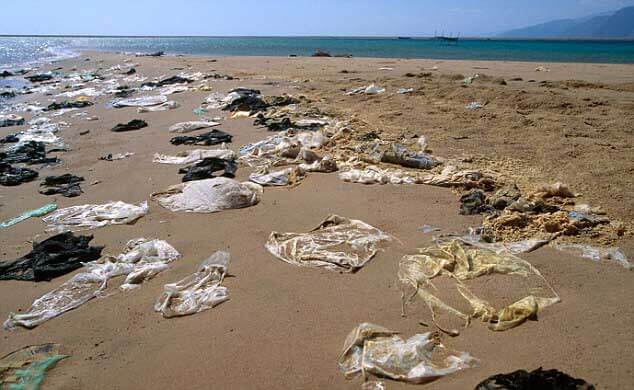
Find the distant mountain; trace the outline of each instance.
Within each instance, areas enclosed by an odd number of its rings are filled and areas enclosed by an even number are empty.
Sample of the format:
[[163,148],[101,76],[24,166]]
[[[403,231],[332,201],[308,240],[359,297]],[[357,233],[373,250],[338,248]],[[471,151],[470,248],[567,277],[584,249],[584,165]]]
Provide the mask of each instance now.
[[567,19],[557,20],[533,26],[512,30],[499,35],[503,37],[542,38],[634,38],[634,7],[627,7],[613,13],[607,13],[579,19]]

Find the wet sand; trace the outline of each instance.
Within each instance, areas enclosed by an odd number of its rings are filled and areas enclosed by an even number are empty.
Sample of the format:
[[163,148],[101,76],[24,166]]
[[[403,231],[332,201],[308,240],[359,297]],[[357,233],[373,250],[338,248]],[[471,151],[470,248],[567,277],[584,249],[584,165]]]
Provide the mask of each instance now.
[[[211,214],[173,213],[150,201],[150,213],[132,225],[102,227],[90,232],[105,253],[118,254],[128,240],[139,237],[165,239],[183,254],[183,258],[134,292],[116,292],[117,281],[110,286],[114,295],[92,301],[32,330],[1,331],[0,355],[33,344],[58,342],[70,357],[48,373],[44,389],[211,388],[240,389],[320,388],[360,389],[361,379],[346,381],[336,365],[346,335],[361,322],[373,322],[409,335],[434,330],[418,323],[430,323],[429,313],[420,303],[401,317],[401,292],[396,274],[400,257],[431,243],[431,236],[416,230],[425,223],[448,232],[461,232],[480,223],[482,218],[458,216],[458,196],[450,190],[428,186],[367,186],[342,182],[335,174],[310,174],[297,188],[266,188],[261,202],[254,207]],[[216,71],[242,78],[234,81],[211,81],[214,91],[225,92],[237,86],[261,88],[263,95],[305,94],[318,106],[378,131],[403,131],[426,135],[435,154],[443,156],[472,155],[476,149],[499,166],[516,168],[517,176],[550,182],[566,179],[572,185],[586,181],[583,195],[626,223],[634,221],[631,192],[634,157],[632,150],[634,65],[554,64],[413,60],[272,58],[213,58],[165,57],[161,58],[132,58],[139,73],[150,77],[197,71]],[[457,338],[443,337],[443,342],[452,349],[468,351],[481,361],[477,368],[468,369],[424,386],[430,389],[470,389],[489,375],[521,369],[556,368],[604,389],[634,388],[631,325],[634,321],[632,274],[614,263],[595,263],[546,248],[521,256],[537,267],[562,297],[562,302],[541,312],[539,319],[496,334],[477,321]],[[38,194],[39,181],[0,189],[0,220],[54,201],[61,207],[114,200],[136,203],[149,199],[149,195],[181,181],[177,166],[152,163],[153,153],[170,153],[197,148],[172,146],[167,128],[177,122],[196,119],[192,112],[210,92],[188,92],[168,96],[182,105],[174,111],[138,114],[135,108],[105,109],[106,96],[95,99],[99,104],[82,110],[100,118],[92,123],[66,114],[60,118],[72,124],[60,133],[72,150],[61,154],[63,164],[40,171],[40,177],[68,172],[86,178],[79,198],[48,197]],[[325,270],[295,268],[272,257],[263,246],[271,231],[307,232],[331,213],[362,220],[398,238],[356,274],[340,274]],[[224,285],[229,289],[230,300],[213,309],[192,316],[167,320],[152,308],[165,283],[172,283],[195,271],[200,262],[219,249],[231,252],[232,260]],[[526,116],[538,125],[514,132],[509,123],[517,122],[503,102],[493,100],[484,112],[463,113],[463,103],[496,94],[493,80],[437,95],[452,73],[466,75],[477,73],[506,78],[520,77],[526,81],[508,82],[505,94],[527,94],[536,101],[557,101],[552,107],[535,107]],[[28,309],[33,300],[63,283],[70,276],[63,276],[47,283],[0,281],[0,319],[12,312]],[[46,238],[42,221],[31,219],[0,232],[1,260],[10,260],[28,253],[31,240]],[[546,154],[552,138],[569,139],[560,133],[551,134],[549,124],[580,133],[577,122],[590,114],[597,130],[592,136],[576,135],[574,146],[563,146],[577,151],[569,160]],[[219,128],[233,135],[232,150],[270,135],[265,129],[252,127],[252,119],[225,120]],[[371,82],[393,89],[410,85],[421,90],[413,96],[345,97],[341,90]],[[52,65],[63,69],[109,67],[131,56],[103,53],[86,53],[81,57]],[[111,133],[112,126],[137,118],[146,120],[150,127],[127,133]],[[539,82],[573,80],[604,85],[600,88],[544,87]],[[132,158],[112,162],[98,161],[100,155],[134,151]],[[473,124],[466,143],[450,137],[467,122]],[[448,111],[426,112],[425,99],[442,100]],[[404,76],[409,72],[422,72],[437,65],[429,85],[421,78]],[[628,234],[615,242],[633,257],[634,242]],[[587,164],[606,169],[596,173],[601,185],[588,182]],[[606,102],[595,109],[581,106],[584,98]],[[405,389],[413,386],[387,381],[388,389]],[[246,180],[251,169],[239,168],[237,180]],[[557,108],[558,98],[573,102],[573,107]],[[22,128],[2,128],[0,137]],[[550,72],[534,72],[537,65],[546,65]],[[44,104],[51,97],[27,96]],[[391,66],[394,71],[378,71],[378,67]],[[475,130],[480,127],[491,128],[484,134]],[[506,142],[490,140],[495,135]],[[212,110],[210,117],[223,114]]]

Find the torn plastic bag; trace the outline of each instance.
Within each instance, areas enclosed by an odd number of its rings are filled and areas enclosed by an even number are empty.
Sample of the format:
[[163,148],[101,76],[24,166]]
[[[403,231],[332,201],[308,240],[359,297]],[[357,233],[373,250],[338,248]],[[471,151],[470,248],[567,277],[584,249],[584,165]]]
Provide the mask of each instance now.
[[40,73],[33,75],[28,76],[24,76],[24,78],[33,83],[38,82],[48,81],[53,79],[53,75],[52,72],[48,72],[44,73]]
[[71,101],[64,101],[60,103],[54,102],[48,105],[45,111],[53,111],[62,110],[75,109],[89,107],[95,104],[85,99],[78,98],[77,100]]
[[4,328],[10,330],[18,326],[33,328],[68,311],[75,309],[96,297],[103,296],[109,280],[119,276],[127,276],[120,289],[125,290],[133,289],[169,267],[169,263],[180,258],[180,253],[168,243],[161,240],[151,240],[140,238],[128,242],[122,254],[114,257],[108,256],[101,260],[84,264],[85,271],[74,276],[57,288],[35,300],[28,311],[19,314],[11,313],[4,324]]
[[369,166],[363,169],[357,169],[355,168],[339,173],[339,178],[348,182],[367,184],[424,184],[445,187],[454,187],[458,186],[475,187],[484,176],[480,171],[468,170],[459,170],[452,166],[446,166],[440,174],[430,173],[411,172],[398,169],[383,169],[376,166]]
[[89,204],[77,206],[73,206],[58,210],[44,218],[43,221],[48,224],[47,231],[74,231],[92,229],[109,225],[130,224],[148,213],[148,206],[147,202],[143,202],[137,205],[130,204],[120,201],[103,204]]
[[553,245],[555,249],[574,254],[574,255],[589,259],[598,262],[602,260],[607,260],[615,262],[628,270],[634,268],[634,264],[632,264],[624,253],[618,248],[612,247],[604,248],[581,244],[574,244],[558,243]]
[[324,156],[323,158],[310,164],[303,163],[299,165],[300,170],[304,172],[312,172],[329,173],[336,172],[338,169],[336,161],[332,157],[328,156]]
[[132,152],[124,152],[126,153],[109,154],[105,156],[100,157],[99,160],[108,161],[114,161],[119,160],[126,159],[134,155],[134,153]]
[[42,164],[54,163],[58,161],[56,157],[46,157],[46,147],[43,142],[31,141],[17,144],[16,146],[4,152],[0,152],[0,161],[12,164],[13,163]]
[[25,220],[29,218],[36,217],[41,217],[57,209],[57,204],[48,204],[37,209],[27,211],[16,217],[6,221],[0,223],[0,228],[7,228]]
[[163,164],[170,164],[177,165],[198,163],[199,162],[206,158],[215,158],[229,160],[233,160],[236,158],[236,154],[232,150],[226,149],[212,149],[208,150],[204,149],[197,149],[193,150],[181,152],[174,156],[158,154],[154,154],[153,162]]
[[46,372],[68,356],[61,354],[61,346],[58,344],[44,344],[25,347],[0,358],[0,383],[3,389],[18,390],[39,390],[45,378]]
[[[398,276],[404,287],[412,289],[412,297],[419,295],[429,308],[434,322],[440,329],[445,330],[436,322],[436,310],[441,309],[464,320],[466,327],[472,318],[479,318],[488,325],[489,329],[495,331],[503,331],[513,328],[534,317],[545,308],[560,302],[560,298],[537,269],[529,263],[508,252],[497,253],[492,250],[481,248],[469,248],[467,244],[455,240],[433,247],[419,249],[419,254],[404,256],[400,262]],[[501,309],[496,309],[488,302],[471,291],[466,282],[482,276],[491,274],[514,275],[527,279],[531,277],[543,283],[545,288],[531,287],[531,294]],[[466,314],[450,306],[430,292],[434,287],[432,279],[444,276],[455,282],[456,289],[469,304],[474,312]],[[539,290],[547,290],[552,297],[541,297],[534,295]],[[403,293],[403,310],[407,302]],[[450,331],[452,335],[458,331]]]
[[230,260],[230,253],[219,251],[212,255],[200,265],[197,272],[175,283],[164,285],[164,290],[155,305],[155,312],[162,312],[164,318],[169,318],[194,314],[210,309],[228,300],[229,298],[227,288],[220,285],[223,281],[227,273]]
[[232,179],[221,177],[215,178],[184,183],[170,187],[164,192],[152,194],[152,200],[156,201],[163,207],[175,212],[182,211],[186,212],[207,213],[212,213],[230,209],[238,209],[253,206],[259,202],[263,191],[262,187],[256,184],[247,182],[241,183]]
[[173,101],[168,101],[159,105],[148,107],[138,107],[136,112],[140,113],[157,112],[166,111],[178,108],[180,106],[177,102]]
[[143,107],[154,106],[162,104],[167,102],[168,98],[163,95],[159,95],[155,96],[146,96],[130,99],[125,99],[112,102],[113,107],[117,108],[128,107]]
[[267,168],[253,173],[249,176],[249,180],[263,186],[284,186],[296,184],[303,179],[303,175],[299,169],[291,167],[277,171],[270,172]]
[[465,106],[466,109],[471,110],[475,110],[480,109],[484,107],[484,104],[483,104],[479,102],[471,102]]
[[388,235],[376,228],[362,221],[345,218],[337,215],[330,215],[319,226],[307,233],[286,233],[272,232],[265,246],[270,253],[279,259],[290,264],[303,267],[323,267],[332,271],[349,272],[355,272],[361,268],[376,255],[380,244],[391,239]]
[[406,340],[397,335],[398,333],[370,323],[362,323],[351,332],[346,339],[343,350],[338,361],[339,368],[348,380],[361,375],[366,379],[368,374],[381,378],[385,378],[415,384],[421,384],[433,381],[466,368],[474,367],[478,361],[467,352],[452,352],[440,343],[436,335],[432,333],[417,334]]
[[5,186],[16,186],[21,184],[35,180],[39,175],[36,171],[26,168],[15,167],[5,162],[0,161],[0,185]]
[[234,178],[237,170],[237,165],[234,160],[230,160],[212,157],[207,157],[192,166],[185,167],[178,170],[179,174],[184,174],[182,181],[185,182],[209,179],[214,178],[214,173],[218,171],[224,171],[222,175],[223,177]]
[[217,126],[221,124],[213,121],[204,120],[202,121],[193,121],[178,123],[174,125],[169,128],[169,132],[176,133],[186,133],[197,130]]
[[361,94],[374,95],[381,94],[385,92],[385,88],[383,88],[379,87],[374,84],[370,84],[372,85],[357,88],[345,94],[350,96],[355,95]]
[[0,115],[0,127],[20,126],[25,124],[25,119],[22,117],[17,115],[11,114],[7,115]]
[[540,368],[529,373],[524,370],[515,371],[511,373],[494,375],[488,378],[476,386],[475,390],[572,390],[595,390],[594,386],[581,379],[574,378],[558,370],[544,370]]
[[173,76],[168,78],[163,79],[157,82],[154,81],[141,84],[141,87],[148,87],[153,88],[164,87],[169,85],[180,84],[186,84],[195,81],[188,78],[177,76]]
[[110,130],[114,132],[123,132],[137,130],[147,127],[149,125],[144,120],[134,119],[129,122],[125,124],[118,124]]
[[223,131],[214,129],[210,132],[195,136],[178,136],[171,139],[170,142],[174,145],[199,145],[208,146],[231,142],[233,137],[229,134]]
[[435,159],[429,154],[422,152],[412,152],[407,150],[403,145],[397,144],[393,144],[392,149],[384,153],[381,159],[382,162],[400,165],[407,168],[424,169],[430,169],[441,164],[440,162]]
[[162,88],[159,92],[161,95],[168,95],[180,93],[189,91],[189,87],[185,85],[173,85],[166,87]]
[[33,250],[26,255],[16,260],[8,262],[0,262],[0,280],[19,280],[40,282],[41,281],[49,281],[55,278],[81,268],[82,264],[96,260],[100,257],[103,246],[89,246],[93,236],[76,236],[71,233],[67,232],[49,238],[41,242],[33,244]]
[[40,186],[45,186],[49,188],[38,191],[44,195],[49,195],[60,194],[65,197],[75,197],[81,195],[82,191],[79,183],[85,180],[84,178],[69,174],[65,174],[58,176],[47,176]]

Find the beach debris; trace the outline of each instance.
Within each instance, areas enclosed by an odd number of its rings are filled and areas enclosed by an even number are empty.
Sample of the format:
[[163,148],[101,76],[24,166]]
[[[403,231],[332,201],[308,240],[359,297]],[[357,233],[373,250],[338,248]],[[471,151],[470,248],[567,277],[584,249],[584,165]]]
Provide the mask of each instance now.
[[30,165],[37,164],[45,164],[54,163],[59,160],[55,157],[46,157],[46,146],[44,142],[36,141],[26,141],[19,143],[12,148],[3,152],[0,152],[0,162],[3,162],[11,164],[16,163],[25,163]]
[[152,194],[151,199],[157,202],[163,207],[175,212],[214,213],[229,209],[236,209],[249,207],[258,204],[263,192],[262,187],[254,183],[245,182],[241,183],[232,179],[221,177],[183,183],[170,187],[166,191]]
[[136,98],[128,99],[117,100],[112,102],[112,106],[116,108],[129,107],[146,107],[159,105],[167,102],[168,98],[163,95],[158,95],[154,96],[145,96]]
[[48,204],[39,208],[27,211],[16,217],[6,221],[0,223],[0,229],[10,227],[25,220],[29,218],[36,217],[40,217],[44,216],[57,209],[57,204]]
[[312,57],[332,57],[332,55],[328,52],[318,49],[312,55]]
[[177,102],[173,101],[167,101],[167,102],[157,105],[148,107],[144,107],[142,106],[137,108],[137,112],[140,113],[157,112],[166,111],[178,108],[180,106]]
[[225,143],[231,143],[233,136],[221,130],[214,129],[210,132],[194,136],[178,136],[171,139],[170,142],[174,145],[195,145],[210,146]]
[[226,149],[198,149],[181,152],[174,156],[159,154],[158,153],[154,155],[153,162],[163,164],[168,164],[177,165],[198,163],[206,158],[214,158],[228,160],[233,160],[236,158],[236,154],[232,150],[224,148]]
[[72,109],[84,108],[95,105],[92,102],[80,97],[73,101],[64,101],[60,103],[54,102],[48,105],[44,110],[49,111],[65,110],[67,112]]
[[356,272],[374,257],[379,249],[379,244],[391,240],[390,236],[378,229],[362,221],[347,218],[336,215],[329,215],[319,226],[307,233],[286,233],[272,232],[265,246],[270,253],[279,259],[290,264],[303,267],[322,267],[333,271],[346,272]]
[[54,368],[57,362],[69,357],[61,354],[61,346],[58,344],[44,344],[25,347],[0,358],[0,385],[7,385],[6,389],[17,390],[39,390],[45,379],[47,370]]
[[65,197],[75,197],[80,195],[83,191],[82,191],[79,183],[85,180],[83,177],[79,177],[71,174],[64,174],[59,176],[47,176],[41,184],[41,186],[50,187],[40,191],[41,194],[48,195],[60,194]]
[[14,114],[11,114],[7,115],[0,115],[0,127],[20,126],[25,124],[25,119],[22,117]]
[[379,70],[389,71],[393,71],[395,69],[392,67],[380,67]]
[[263,116],[257,117],[252,125],[256,126],[260,126],[265,127],[270,131],[275,131],[275,132],[288,130],[288,129],[293,127],[293,123],[292,123],[290,118],[286,117],[280,118],[268,118]]
[[[433,322],[442,330],[451,334],[459,334],[457,330],[446,331],[438,324],[436,311],[440,309],[465,321],[465,326],[469,325],[472,318],[480,318],[493,331],[503,331],[513,328],[534,317],[544,309],[561,301],[559,296],[535,267],[509,252],[497,252],[488,249],[470,247],[467,243],[454,240],[450,242],[431,247],[419,249],[418,254],[404,256],[400,262],[398,276],[404,287],[403,306],[404,311],[408,300],[406,296],[413,297],[417,295],[426,303],[430,310]],[[488,302],[471,291],[466,282],[481,276],[494,274],[513,275],[538,281],[543,287],[536,283],[530,294],[523,298],[500,309],[496,309]],[[472,313],[466,314],[450,306],[430,292],[433,287],[432,279],[443,276],[454,281],[457,290],[473,309]],[[552,297],[544,297],[533,295],[541,290],[548,291]],[[405,291],[411,289],[411,294]]]
[[365,184],[424,184],[445,187],[465,187],[467,188],[480,187],[482,182],[488,179],[482,172],[475,170],[461,170],[454,166],[448,165],[439,173],[406,171],[401,169],[385,168],[386,169],[371,165],[362,169],[354,168],[348,169],[339,173],[339,178],[344,181]]
[[195,314],[212,308],[224,302],[229,300],[228,289],[221,285],[227,273],[230,260],[230,253],[219,251],[213,254],[201,264],[196,272],[175,283],[164,285],[164,290],[155,305],[155,311],[162,313],[163,317],[168,318]]
[[216,177],[214,173],[218,171],[224,171],[222,177],[234,178],[237,170],[237,165],[234,160],[230,160],[222,158],[206,157],[192,166],[190,166],[179,169],[178,174],[184,174],[182,181],[185,182],[209,179]]
[[396,93],[399,94],[408,94],[414,92],[414,88],[399,88]]
[[0,185],[5,186],[15,186],[35,180],[39,175],[36,171],[26,168],[19,167],[15,167],[6,162],[0,161]]
[[414,384],[428,383],[458,371],[476,366],[479,361],[468,353],[451,351],[440,342],[437,334],[431,332],[415,335],[405,340],[396,332],[375,324],[363,323],[358,326],[347,336],[338,363],[339,368],[348,380],[362,375],[366,379],[368,374],[381,378],[387,378],[398,381]]
[[127,203],[120,201],[102,204],[87,204],[60,209],[44,218],[43,221],[48,224],[47,231],[77,231],[97,228],[109,225],[131,224],[149,212],[147,202],[143,202],[137,205]]
[[301,169],[297,167],[291,167],[276,171],[271,172],[269,168],[263,166],[263,168],[253,173],[249,176],[249,180],[263,186],[282,186],[293,185],[301,181],[305,177]]
[[135,56],[138,57],[160,57],[164,55],[165,54],[164,51],[156,51],[158,52],[142,53],[136,53]]
[[585,244],[563,243],[554,243],[552,246],[556,249],[561,251],[570,253],[580,257],[589,259],[599,263],[602,260],[606,260],[614,262],[629,270],[630,269],[634,268],[634,265],[621,250],[620,248],[612,247],[598,247]]
[[101,96],[103,93],[91,87],[86,88],[78,89],[61,93],[55,96],[57,97],[61,97],[74,98],[79,96],[94,97]]
[[499,374],[491,376],[477,385],[474,390],[531,390],[535,389],[546,390],[596,390],[594,386],[581,379],[574,378],[556,369],[548,370],[544,370],[541,367],[531,372],[523,370],[519,370],[506,374]]
[[193,82],[195,80],[185,77],[180,76],[176,75],[178,76],[174,76],[167,78],[163,79],[159,81],[154,81],[148,82],[141,84],[141,88],[147,87],[151,88],[155,88],[168,86],[177,84],[180,86]]
[[550,185],[543,185],[530,195],[529,194],[529,199],[534,199],[538,198],[545,199],[554,197],[567,198],[574,198],[575,194],[571,191],[568,185],[560,182]]
[[169,132],[174,133],[186,133],[201,129],[212,127],[221,125],[220,123],[209,120],[202,120],[200,121],[191,121],[178,123],[173,125],[169,128]]
[[442,164],[428,153],[422,152],[417,152],[409,151],[404,145],[393,143],[391,150],[384,151],[381,158],[381,162],[400,165],[407,168],[424,169],[430,169]]
[[172,85],[163,88],[158,92],[162,95],[168,95],[180,93],[189,91],[191,89],[185,85]]
[[463,195],[462,195],[460,199],[461,206],[460,207],[460,215],[477,215],[489,211],[491,207],[486,204],[486,196],[481,190],[475,190],[471,192]]
[[466,105],[465,108],[469,110],[475,110],[480,109],[484,107],[484,104],[477,102],[474,101]]
[[20,258],[12,261],[0,262],[0,280],[18,280],[39,282],[51,280],[82,267],[82,263],[86,263],[100,258],[103,246],[89,246],[93,236],[76,236],[72,233],[66,232],[54,236],[38,243],[34,243],[32,251]]
[[96,261],[86,263],[82,266],[84,271],[74,276],[55,289],[35,300],[27,311],[19,314],[11,313],[3,325],[5,329],[12,330],[19,326],[31,329],[66,312],[77,308],[94,298],[103,296],[109,280],[119,276],[127,277],[119,289],[124,290],[133,290],[168,268],[170,263],[181,257],[180,253],[166,241],[139,238],[129,241],[121,254],[116,256],[108,256]]
[[550,72],[550,69],[546,67],[542,66],[538,66],[535,70],[537,72]]
[[480,76],[479,74],[475,74],[472,76],[470,76],[463,79],[462,83],[468,85],[474,83],[472,82],[481,77]]
[[118,124],[110,130],[114,132],[122,132],[138,130],[146,127],[149,125],[144,120],[134,119],[129,122],[124,124]]
[[28,76],[24,76],[24,78],[31,82],[35,83],[38,82],[49,81],[53,79],[53,75],[51,71],[46,73],[39,73],[34,75]]
[[119,160],[126,159],[134,155],[136,153],[130,152],[124,152],[126,153],[109,154],[105,156],[100,157],[99,160],[108,161],[114,161]]
[[373,95],[381,94],[385,92],[385,88],[383,88],[379,87],[374,84],[370,84],[372,85],[360,87],[352,90],[345,94],[349,96],[362,94]]
[[206,108],[202,107],[197,107],[197,108],[193,110],[193,114],[198,116],[202,116],[208,114],[209,112]]

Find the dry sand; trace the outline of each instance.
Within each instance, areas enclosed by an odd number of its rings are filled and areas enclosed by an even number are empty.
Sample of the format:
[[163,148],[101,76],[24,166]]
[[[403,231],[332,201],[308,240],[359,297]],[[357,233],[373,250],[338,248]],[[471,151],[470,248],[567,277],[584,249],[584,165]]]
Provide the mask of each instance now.
[[[183,254],[183,258],[138,290],[95,300],[31,330],[1,331],[0,356],[33,343],[60,342],[70,357],[48,373],[46,389],[121,389],[144,388],[183,389],[359,389],[361,380],[346,381],[335,365],[346,334],[361,322],[373,322],[409,335],[432,330],[418,324],[429,321],[429,313],[420,305],[401,317],[401,294],[396,274],[400,257],[430,243],[431,237],[416,230],[424,223],[457,233],[480,223],[482,218],[458,216],[458,198],[449,190],[428,186],[367,186],[344,183],[334,174],[311,174],[300,186],[290,189],[266,189],[261,203],[254,207],[208,215],[169,212],[150,201],[150,213],[133,225],[105,227],[93,231],[95,244],[106,245],[105,253],[118,254],[127,240],[139,237],[164,238]],[[634,219],[632,133],[634,129],[634,65],[554,64],[498,62],[356,59],[159,57],[135,59],[137,72],[146,76],[173,75],[180,71],[217,71],[242,78],[238,81],[211,81],[215,91],[224,92],[235,86],[260,88],[265,95],[304,94],[325,111],[347,117],[361,130],[426,135],[435,154],[448,157],[467,156],[514,176],[524,188],[559,180],[567,182],[593,204],[603,206],[610,216],[631,224]],[[634,348],[631,273],[612,263],[599,264],[545,248],[522,257],[538,267],[559,293],[563,302],[544,311],[538,318],[506,332],[493,333],[477,322],[456,338],[442,338],[448,347],[469,352],[480,359],[480,365],[424,386],[430,389],[470,389],[489,375],[521,369],[556,368],[592,383],[602,390],[634,388]],[[192,112],[209,92],[190,92],[171,96],[183,106],[168,112],[137,114],[135,109],[104,109],[105,97],[85,111],[100,118],[93,122],[62,116],[73,125],[60,132],[72,150],[62,154],[63,164],[40,171],[40,177],[67,172],[86,177],[81,198],[46,197],[37,193],[39,181],[0,189],[1,221],[54,200],[61,206],[121,200],[134,203],[149,199],[149,194],[179,182],[178,167],[151,163],[153,153],[187,150],[170,144],[169,125],[194,118]],[[298,269],[273,258],[263,247],[270,231],[307,231],[331,213],[363,220],[399,238],[358,273],[350,275],[312,269]],[[230,276],[224,283],[229,289],[230,301],[195,316],[166,320],[152,309],[164,283],[174,282],[194,271],[199,263],[217,249],[231,252]],[[33,300],[63,283],[67,275],[48,283],[0,282],[0,319],[17,310],[26,310]],[[43,222],[32,219],[0,232],[0,260],[14,259],[30,251],[30,240],[45,238]],[[253,127],[250,119],[227,120],[219,127],[233,135],[232,149],[269,135],[266,130]],[[107,68],[130,57],[104,53],[85,53],[82,57],[55,64],[64,68]],[[388,93],[377,97],[347,97],[340,91],[372,82],[388,87]],[[148,120],[148,128],[128,133],[111,133],[112,126],[136,118]],[[131,159],[112,162],[96,160],[100,155],[134,151]],[[455,82],[456,74],[489,76],[467,87]],[[632,257],[634,244],[630,235],[615,241]],[[484,110],[466,111],[463,105],[475,100],[488,103]],[[415,87],[414,95],[390,95],[399,87]],[[399,383],[388,382],[388,389],[412,388]],[[246,180],[249,170],[241,167],[237,179]],[[406,73],[432,72],[431,76],[407,77]],[[534,72],[537,65],[546,65],[550,72]],[[48,101],[48,97],[28,96],[28,100]],[[0,130],[1,137],[17,129],[8,128]],[[393,71],[377,70],[388,65]],[[507,81],[518,76],[524,81]]]

